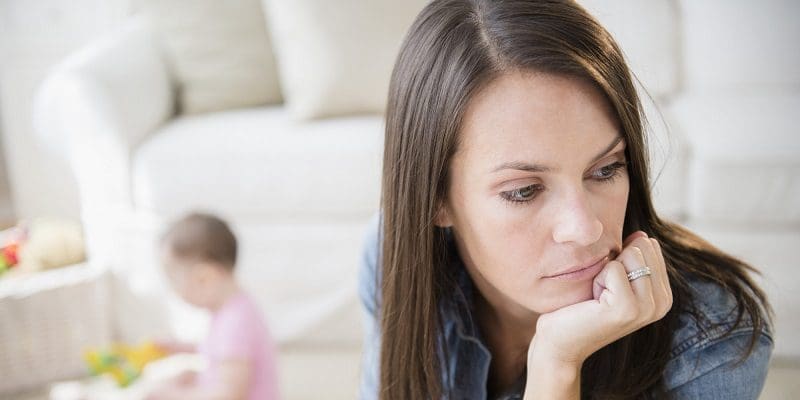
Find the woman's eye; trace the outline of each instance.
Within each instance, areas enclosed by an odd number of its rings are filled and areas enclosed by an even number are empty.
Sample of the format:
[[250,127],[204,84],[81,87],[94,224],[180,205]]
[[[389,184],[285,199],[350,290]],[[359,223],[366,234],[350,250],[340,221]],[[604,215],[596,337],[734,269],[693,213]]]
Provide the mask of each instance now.
[[[529,202],[535,198],[540,192],[544,190],[544,186],[540,184],[533,184],[524,187],[500,193],[501,197],[508,202],[517,204]],[[592,174],[593,178],[601,182],[610,182],[617,178],[626,167],[627,163],[623,161],[618,161],[595,170]]]
[[620,172],[626,167],[626,162],[616,162],[600,168],[593,174],[593,177],[601,181],[609,181],[619,176]]
[[509,191],[503,192],[502,191],[501,195],[503,199],[513,203],[521,203],[526,202],[531,200],[543,189],[542,185],[538,184],[531,185]]

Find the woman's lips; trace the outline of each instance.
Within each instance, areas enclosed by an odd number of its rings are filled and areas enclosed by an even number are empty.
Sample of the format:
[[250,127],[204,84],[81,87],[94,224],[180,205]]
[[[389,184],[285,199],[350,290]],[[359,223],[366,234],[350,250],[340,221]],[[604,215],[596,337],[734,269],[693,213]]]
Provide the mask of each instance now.
[[603,268],[609,260],[609,256],[607,255],[596,262],[586,267],[557,274],[544,277],[548,279],[580,281],[594,278]]

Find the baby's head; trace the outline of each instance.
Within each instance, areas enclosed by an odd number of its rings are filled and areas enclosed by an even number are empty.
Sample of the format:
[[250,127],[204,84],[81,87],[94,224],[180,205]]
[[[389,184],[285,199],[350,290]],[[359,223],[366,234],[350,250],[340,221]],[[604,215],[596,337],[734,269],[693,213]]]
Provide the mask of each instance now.
[[226,222],[213,215],[201,213],[192,213],[173,223],[163,235],[161,241],[161,260],[170,283],[179,296],[189,303],[202,308],[215,308],[221,296],[235,284],[234,273],[237,254],[237,245],[236,238]]

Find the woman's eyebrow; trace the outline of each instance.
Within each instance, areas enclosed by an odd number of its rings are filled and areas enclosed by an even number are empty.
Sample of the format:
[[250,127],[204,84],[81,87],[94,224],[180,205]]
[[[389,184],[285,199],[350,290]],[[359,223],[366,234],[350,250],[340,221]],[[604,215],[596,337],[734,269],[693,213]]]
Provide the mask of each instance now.
[[[554,169],[540,164],[535,164],[519,161],[513,161],[504,163],[496,167],[492,172],[496,172],[507,169],[519,170],[529,172],[550,172]],[[599,160],[605,156],[619,144],[624,139],[620,134],[600,153],[592,159],[591,164]]]

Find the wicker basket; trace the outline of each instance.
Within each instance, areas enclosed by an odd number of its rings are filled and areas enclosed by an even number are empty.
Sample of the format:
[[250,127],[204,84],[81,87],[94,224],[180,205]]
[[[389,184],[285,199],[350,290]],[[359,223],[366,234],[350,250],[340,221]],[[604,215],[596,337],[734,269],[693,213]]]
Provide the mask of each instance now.
[[0,279],[0,378],[0,398],[7,394],[29,389],[60,379],[67,379],[85,375],[87,370],[82,358],[82,352],[86,347],[107,345],[111,339],[111,328],[109,315],[106,273],[82,264],[21,276]]

